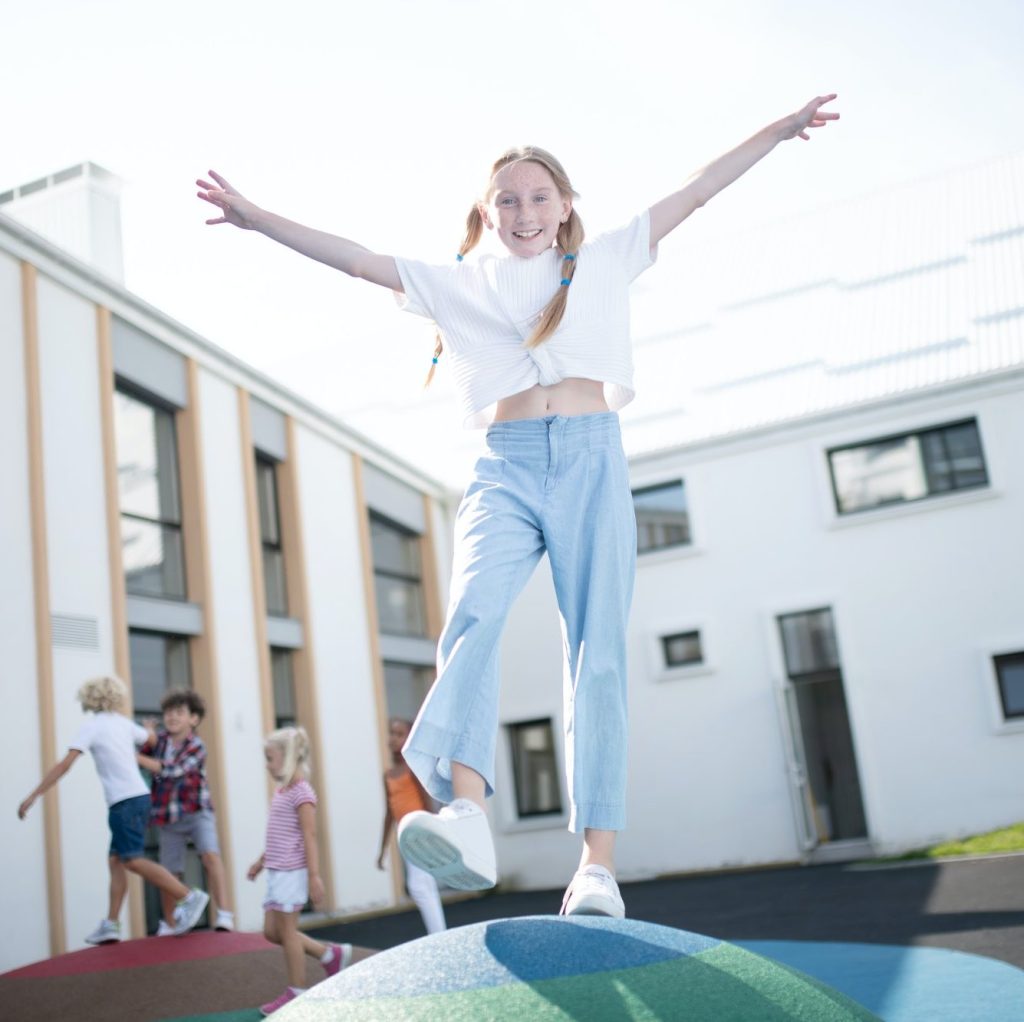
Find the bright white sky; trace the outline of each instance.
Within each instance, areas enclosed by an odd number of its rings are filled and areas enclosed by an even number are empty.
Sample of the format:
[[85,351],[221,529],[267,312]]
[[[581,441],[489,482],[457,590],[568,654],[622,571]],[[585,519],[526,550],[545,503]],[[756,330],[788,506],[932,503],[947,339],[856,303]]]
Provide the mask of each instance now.
[[[578,206],[590,232],[616,225],[680,185],[694,169],[818,93],[838,91],[842,122],[780,148],[663,244],[658,280],[664,282],[674,249],[892,185],[1024,149],[1024,4],[1017,0],[860,0],[856,3],[801,0],[657,0],[487,3],[482,0],[377,0],[373,2],[228,0],[194,7],[123,0],[41,0],[4,6],[2,190],[87,159],[123,177],[126,284],[132,291],[289,387],[453,483],[465,472],[457,416],[436,414],[452,397],[445,375],[425,399],[419,390],[433,343],[425,323],[396,312],[389,294],[294,256],[255,235],[202,225],[212,209],[194,197],[193,179],[213,166],[257,203],[383,251],[442,261],[453,257],[468,209],[495,155],[512,143],[538,143],[560,156],[582,197]],[[434,407],[418,436],[409,438],[408,416],[388,417],[388,405]]]

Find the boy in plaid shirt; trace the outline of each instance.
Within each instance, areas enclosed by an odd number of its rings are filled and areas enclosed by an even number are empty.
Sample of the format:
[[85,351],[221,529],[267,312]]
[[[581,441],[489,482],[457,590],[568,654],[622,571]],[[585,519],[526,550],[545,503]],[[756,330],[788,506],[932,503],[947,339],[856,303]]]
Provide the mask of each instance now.
[[[194,732],[205,714],[205,703],[195,691],[173,690],[162,699],[163,728],[153,732],[152,722],[147,722],[150,738],[139,752],[139,763],[153,774],[150,822],[158,828],[160,864],[177,876],[184,874],[186,845],[190,841],[195,846],[207,874],[211,894],[217,909],[215,929],[227,931],[233,929],[233,912],[229,909],[223,865],[220,855],[212,803],[206,777],[206,745]],[[175,926],[173,901],[163,898],[163,919],[156,935],[170,934]]]

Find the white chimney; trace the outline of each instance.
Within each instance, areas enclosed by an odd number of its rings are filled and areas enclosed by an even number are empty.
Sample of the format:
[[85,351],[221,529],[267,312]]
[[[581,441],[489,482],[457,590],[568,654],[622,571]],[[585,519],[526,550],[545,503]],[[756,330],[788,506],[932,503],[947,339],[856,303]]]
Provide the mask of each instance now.
[[92,162],[85,162],[1,193],[0,213],[9,216],[119,283],[124,283],[120,205],[122,181],[115,175]]

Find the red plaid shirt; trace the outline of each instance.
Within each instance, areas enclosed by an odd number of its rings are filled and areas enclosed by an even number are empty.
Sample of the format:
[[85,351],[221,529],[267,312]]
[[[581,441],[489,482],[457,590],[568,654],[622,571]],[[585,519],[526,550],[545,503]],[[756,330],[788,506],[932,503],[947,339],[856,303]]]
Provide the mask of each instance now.
[[206,751],[204,742],[194,733],[179,746],[174,746],[167,732],[161,729],[158,733],[155,745],[148,742],[140,750],[163,763],[160,772],[153,775],[151,794],[151,823],[157,826],[176,822],[183,816],[213,808],[205,772]]

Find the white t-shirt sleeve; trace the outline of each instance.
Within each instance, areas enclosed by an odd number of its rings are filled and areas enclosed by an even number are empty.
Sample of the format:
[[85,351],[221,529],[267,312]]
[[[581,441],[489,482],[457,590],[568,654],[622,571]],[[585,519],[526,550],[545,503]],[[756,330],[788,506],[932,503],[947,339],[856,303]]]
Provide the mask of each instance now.
[[77,750],[84,753],[90,751],[93,742],[95,738],[97,726],[95,716],[89,716],[82,724],[69,744],[69,749]]
[[133,738],[136,746],[141,746],[147,742],[149,738],[149,732],[135,721],[131,721]]
[[451,275],[452,267],[432,265],[423,262],[396,257],[395,262],[405,293],[393,292],[400,309],[426,318],[437,319],[436,311],[439,299]]
[[626,273],[628,281],[632,281],[657,260],[657,247],[650,244],[650,219],[649,210],[645,210],[624,226],[607,232],[599,236],[595,242],[605,248]]

